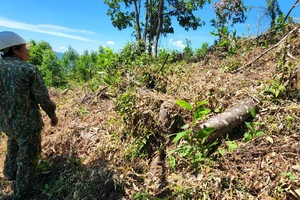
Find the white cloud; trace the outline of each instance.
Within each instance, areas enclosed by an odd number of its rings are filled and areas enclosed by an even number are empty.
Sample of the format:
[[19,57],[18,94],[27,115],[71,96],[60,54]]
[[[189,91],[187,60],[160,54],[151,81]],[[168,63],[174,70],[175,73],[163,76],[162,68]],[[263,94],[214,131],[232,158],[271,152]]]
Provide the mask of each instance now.
[[116,43],[113,41],[107,41],[106,44],[110,45],[114,45]]
[[69,49],[66,47],[59,47],[59,49],[65,50]]
[[94,32],[88,30],[72,29],[65,27],[55,25],[47,24],[39,24],[41,25],[36,25],[37,28],[46,29],[50,31],[50,30],[54,31],[69,32],[81,33],[86,34],[94,34]]
[[172,45],[177,47],[184,48],[185,46],[183,42],[183,41],[180,40],[176,41],[173,42],[173,39],[170,39],[169,41]]
[[60,37],[64,37],[73,39],[78,40],[90,42],[96,42],[95,40],[91,40],[83,37],[72,35],[64,33],[65,32],[85,33],[93,33],[90,31],[82,30],[72,29],[65,27],[64,27],[53,25],[48,24],[34,25],[21,22],[15,21],[0,17],[0,26],[9,28],[25,30],[35,32],[41,33],[58,36]]

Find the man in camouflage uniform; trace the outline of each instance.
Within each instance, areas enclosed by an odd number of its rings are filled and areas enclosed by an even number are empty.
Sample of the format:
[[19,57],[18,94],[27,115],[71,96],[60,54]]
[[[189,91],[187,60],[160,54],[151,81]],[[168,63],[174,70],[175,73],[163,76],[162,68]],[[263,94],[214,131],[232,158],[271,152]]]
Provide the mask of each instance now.
[[46,87],[39,71],[34,65],[27,63],[29,56],[25,40],[15,33],[8,31],[0,32],[0,52],[2,52],[2,57],[0,60],[0,129],[8,136],[7,146],[7,150],[3,173],[10,181],[15,181],[14,194],[14,199],[23,199],[30,189],[31,180],[34,168],[37,163],[41,150],[41,130],[44,124],[40,113],[39,106],[44,110],[51,120],[51,125],[55,126],[58,121],[55,113],[56,105],[51,101]]

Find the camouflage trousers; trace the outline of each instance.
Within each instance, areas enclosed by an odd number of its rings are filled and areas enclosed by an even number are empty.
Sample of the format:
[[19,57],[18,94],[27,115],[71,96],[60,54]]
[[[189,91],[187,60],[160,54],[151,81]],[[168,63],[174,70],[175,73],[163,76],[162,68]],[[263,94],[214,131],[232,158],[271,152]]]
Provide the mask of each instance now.
[[37,164],[41,151],[41,129],[30,132],[13,134],[5,133],[8,137],[7,145],[7,149],[3,172],[6,177],[10,180],[15,180],[14,191],[14,198],[18,199],[22,199],[22,196],[26,195],[31,188],[31,183],[34,169]]

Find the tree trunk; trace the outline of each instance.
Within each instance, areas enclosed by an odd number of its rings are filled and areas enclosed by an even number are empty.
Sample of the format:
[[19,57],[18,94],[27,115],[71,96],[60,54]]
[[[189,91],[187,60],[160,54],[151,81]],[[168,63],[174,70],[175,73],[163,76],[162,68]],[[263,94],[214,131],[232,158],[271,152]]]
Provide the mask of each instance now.
[[143,36],[142,40],[145,42],[146,45],[146,41],[148,26],[149,12],[150,9],[149,8],[150,6],[148,0],[146,0],[145,5],[146,9],[145,16],[145,22]]
[[149,3],[149,10],[148,14],[149,20],[147,26],[148,27],[146,31],[147,31],[148,42],[147,46],[148,44],[148,53],[151,57],[152,53],[152,49],[154,34],[154,28],[153,28],[155,25],[155,17],[153,12],[153,8],[154,4],[152,0],[150,0]]
[[259,102],[251,98],[249,98],[220,114],[213,117],[202,123],[198,124],[195,126],[193,131],[196,132],[204,128],[213,127],[215,128],[213,133],[208,137],[206,143],[210,143],[216,140],[222,136],[224,136],[229,133],[229,131],[237,127],[244,122],[247,118],[251,116],[250,112],[250,108],[255,108]]
[[137,1],[134,1],[135,16],[135,20],[136,26],[135,24],[136,33],[136,37],[137,41],[140,40],[141,40],[141,32],[140,25],[139,16],[140,18],[139,14],[140,16],[139,9],[137,3]]
[[295,7],[299,2],[300,0],[296,0],[296,1],[290,9],[288,13],[287,13],[285,17],[284,22],[286,22],[290,14]]
[[154,55],[157,59],[157,53],[159,38],[160,36],[163,23],[163,12],[164,4],[164,0],[160,0],[159,5],[157,19],[158,23],[156,29],[156,36],[154,46]]

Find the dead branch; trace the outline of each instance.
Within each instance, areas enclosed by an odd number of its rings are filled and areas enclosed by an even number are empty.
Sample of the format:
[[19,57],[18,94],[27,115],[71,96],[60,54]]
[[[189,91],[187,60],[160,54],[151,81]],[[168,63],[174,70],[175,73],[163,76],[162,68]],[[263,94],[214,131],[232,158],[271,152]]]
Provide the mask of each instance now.
[[256,61],[264,55],[273,49],[279,46],[282,42],[286,40],[288,36],[294,32],[294,31],[298,29],[298,27],[295,27],[295,28],[285,35],[278,43],[273,46],[269,48],[259,55],[254,59],[246,64],[246,65],[235,70],[234,73],[235,73],[241,70],[242,69],[243,69],[250,66]]
[[166,63],[169,56],[169,54],[167,54],[161,67],[158,72],[159,73],[162,71]]
[[285,23],[288,18],[291,12],[299,2],[300,0],[296,0],[296,1],[290,9],[286,16],[285,17],[284,21]]
[[297,60],[297,58],[296,58],[289,52],[287,52],[287,55],[292,59]]

